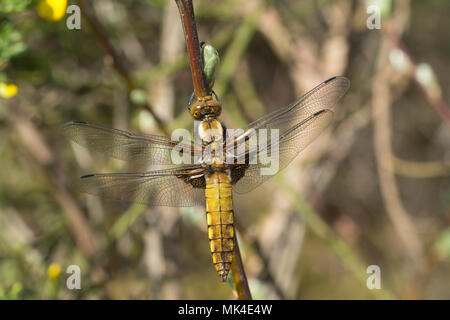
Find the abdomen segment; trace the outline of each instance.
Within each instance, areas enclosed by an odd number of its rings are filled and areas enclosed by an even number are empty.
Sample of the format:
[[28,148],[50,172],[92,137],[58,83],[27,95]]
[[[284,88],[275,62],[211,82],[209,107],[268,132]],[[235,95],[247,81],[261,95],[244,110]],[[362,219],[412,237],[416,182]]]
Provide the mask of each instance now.
[[208,230],[208,235],[213,262],[217,272],[223,281],[225,281],[231,267],[233,252],[233,246],[234,232],[232,204],[232,190],[229,177],[226,173],[221,172],[217,173],[213,173],[207,178],[205,191],[206,201],[206,210]]

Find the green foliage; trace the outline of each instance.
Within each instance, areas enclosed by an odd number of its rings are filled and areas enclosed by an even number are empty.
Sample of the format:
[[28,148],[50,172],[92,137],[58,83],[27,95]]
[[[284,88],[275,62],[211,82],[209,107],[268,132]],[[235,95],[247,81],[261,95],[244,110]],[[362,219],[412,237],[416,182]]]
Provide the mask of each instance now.
[[26,46],[19,31],[17,31],[13,25],[8,22],[4,22],[0,27],[0,66],[6,62],[13,57],[25,51],[27,47]]
[[7,14],[21,12],[27,9],[33,4],[36,2],[33,0],[2,0],[0,3],[0,14]]
[[368,4],[370,5],[374,5],[380,8],[380,11],[382,18],[388,18],[392,13],[392,1],[390,0],[370,0]]
[[446,259],[450,258],[450,228],[447,228],[439,235],[434,245],[436,252],[438,255],[440,259]]
[[5,300],[13,300],[20,299],[20,294],[21,294],[23,290],[23,286],[19,282],[15,282],[12,286],[5,288],[0,287],[0,299]]
[[22,12],[28,9],[35,4],[35,0],[2,0],[0,3],[0,82],[7,81],[7,78],[5,74],[1,72],[6,66],[10,59],[19,54],[25,51],[27,47],[19,30],[7,19],[9,15]]
[[[82,120],[114,127],[122,126],[134,132],[156,133],[155,120],[143,106],[146,102],[156,108],[163,99],[173,118],[164,121],[167,128],[192,128],[192,120],[186,109],[192,86],[184,40],[179,38],[171,57],[162,57],[163,47],[173,46],[174,30],[182,26],[166,10],[176,9],[173,1],[156,0],[96,1],[95,9],[106,37],[116,49],[125,67],[140,89],[130,92],[128,104],[126,89],[83,15],[82,30],[68,30],[64,22],[48,23],[37,15],[34,0],[0,0],[0,82],[16,83],[20,90],[11,105],[21,112],[15,118],[6,99],[0,98],[0,293],[0,299],[65,299],[188,298],[232,298],[230,287],[220,282],[210,260],[203,208],[180,208],[180,222],[169,214],[153,217],[157,210],[139,205],[126,207],[75,193],[78,176],[93,172],[119,172],[117,162],[98,161],[92,151],[70,146],[61,136],[59,125],[70,120]],[[416,278],[410,277],[413,263],[404,257],[380,196],[373,160],[371,129],[356,129],[371,113],[365,113],[381,31],[365,30],[365,6],[348,6],[346,1],[320,0],[258,1],[259,5],[248,9],[241,1],[194,0],[200,36],[220,51],[222,61],[213,47],[203,49],[204,71],[223,103],[223,120],[232,128],[237,128],[290,102],[329,75],[328,70],[340,70],[352,79],[352,95],[336,111],[338,120],[329,128],[333,142],[318,142],[319,153],[313,147],[285,175],[285,188],[274,179],[252,193],[236,197],[235,219],[247,234],[239,242],[253,297],[262,299],[273,297],[273,286],[264,275],[270,270],[283,293],[288,282],[299,290],[285,296],[292,298],[380,298],[403,297],[405,288]],[[446,225],[450,204],[450,191],[447,175],[438,180],[399,178],[401,193],[413,220],[427,226],[425,239],[436,239],[429,248],[443,263],[426,280],[425,298],[449,298],[439,284],[448,282],[450,251],[450,228]],[[395,95],[392,121],[395,128],[395,150],[401,154],[433,159],[448,152],[445,127],[413,86],[406,87],[406,81],[391,87]],[[414,61],[429,63],[442,85],[444,98],[448,101],[449,84],[444,71],[448,69],[449,53],[446,12],[449,5],[447,0],[421,1],[411,1],[411,22],[405,40]],[[70,216],[76,203],[96,238],[97,250],[94,258],[85,257],[76,239]],[[58,279],[50,281],[45,270],[56,260],[64,271],[68,265],[78,264],[82,271],[82,290],[71,291],[64,286],[68,275],[63,271]],[[41,140],[46,144],[58,168],[58,176],[67,182],[66,193],[58,193],[61,185],[54,186],[51,171],[36,160],[36,155],[45,157],[45,151],[29,148]],[[368,263],[382,266],[382,290],[367,290],[366,285]],[[350,44],[342,47],[352,59],[335,69],[334,46],[342,42]],[[289,225],[306,223],[308,230],[304,239],[293,244]],[[392,0],[371,1],[381,7],[384,19],[389,19],[396,6]],[[394,53],[390,60],[402,67],[405,57]],[[257,240],[268,264],[267,269],[252,240]],[[155,233],[159,242],[150,242],[147,236]],[[295,269],[289,264],[301,254]],[[123,165],[127,172],[142,169]],[[111,19],[111,11],[116,17],[120,6],[120,19]],[[227,280],[234,286],[231,272]],[[336,25],[343,16],[349,19]],[[352,144],[350,151],[345,151],[347,144]],[[98,281],[97,274],[107,274]]]

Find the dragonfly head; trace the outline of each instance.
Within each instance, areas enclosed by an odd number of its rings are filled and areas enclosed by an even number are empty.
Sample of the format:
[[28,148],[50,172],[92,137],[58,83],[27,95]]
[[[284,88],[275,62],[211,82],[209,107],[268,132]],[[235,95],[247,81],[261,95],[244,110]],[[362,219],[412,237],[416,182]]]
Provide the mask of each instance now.
[[205,96],[197,99],[193,104],[189,104],[189,110],[192,117],[196,120],[203,120],[207,118],[216,118],[220,116],[221,112],[221,105],[219,101],[212,96]]

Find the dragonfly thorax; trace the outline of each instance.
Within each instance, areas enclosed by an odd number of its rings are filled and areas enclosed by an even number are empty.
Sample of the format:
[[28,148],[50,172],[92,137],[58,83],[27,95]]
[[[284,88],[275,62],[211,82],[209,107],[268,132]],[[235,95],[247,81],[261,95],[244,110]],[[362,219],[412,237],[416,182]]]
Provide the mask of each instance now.
[[213,141],[221,140],[223,137],[223,128],[221,124],[218,120],[212,119],[213,120],[209,120],[200,122],[199,126],[198,131],[199,136],[204,144],[209,143]]
[[202,141],[203,149],[202,163],[213,166],[223,166],[225,157],[223,147],[224,147],[223,140],[224,131],[223,127],[219,121],[214,119],[202,121],[199,125],[198,132],[199,136]]

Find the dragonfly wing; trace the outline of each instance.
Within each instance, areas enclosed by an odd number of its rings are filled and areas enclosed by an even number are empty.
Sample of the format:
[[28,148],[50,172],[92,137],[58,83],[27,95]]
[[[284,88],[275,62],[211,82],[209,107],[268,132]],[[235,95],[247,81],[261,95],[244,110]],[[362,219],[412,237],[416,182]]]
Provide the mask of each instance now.
[[[233,189],[240,194],[248,192],[252,190],[273,176],[277,172],[283,169],[304,149],[314,140],[318,137],[323,130],[329,125],[333,117],[333,112],[330,110],[324,110],[310,117],[310,118],[294,127],[283,135],[280,135],[279,141],[272,141],[272,144],[260,149],[247,159],[250,164],[238,165],[238,174],[233,175],[233,168],[232,175],[235,185]],[[261,154],[267,152],[268,158],[274,155],[271,150],[277,150],[278,158],[274,156],[271,161],[261,161]]]
[[338,100],[343,96],[350,86],[350,81],[344,77],[334,77],[327,80],[308,92],[292,104],[268,114],[256,120],[227,138],[227,147],[232,148],[248,141],[253,136],[257,135],[261,129],[279,129],[280,135],[294,126],[322,110],[332,109]]
[[[331,122],[333,113],[331,109],[334,105],[345,93],[349,87],[349,80],[343,77],[335,77],[324,82],[309,92],[294,103],[282,109],[278,110],[259,119],[247,126],[244,131],[228,138],[227,148],[236,148],[245,143],[245,147],[241,153],[237,152],[237,160],[246,164],[236,164],[232,170],[236,193],[244,193],[250,191],[271,177],[274,174],[262,174],[261,169],[269,169],[274,163],[261,161],[261,155],[267,153],[271,156],[271,150],[278,149],[278,170],[282,170],[324,130]],[[262,129],[278,129],[278,139],[273,139],[270,132],[268,132],[265,146],[250,144],[251,139],[260,135]]]
[[176,145],[181,157],[185,151],[193,156],[195,147],[193,143],[185,144],[173,140],[166,136],[152,135],[141,136],[125,131],[109,128],[94,124],[78,121],[66,123],[63,127],[63,131],[68,138],[92,151],[122,160],[135,161],[140,164],[151,165],[149,164],[172,165],[171,157],[171,153]]
[[204,185],[203,168],[200,166],[186,166],[184,167],[140,173],[95,174],[88,175],[81,177],[79,185],[80,191],[116,201],[127,203],[131,203],[135,202],[155,206],[169,206],[180,207],[198,205],[204,204]]

